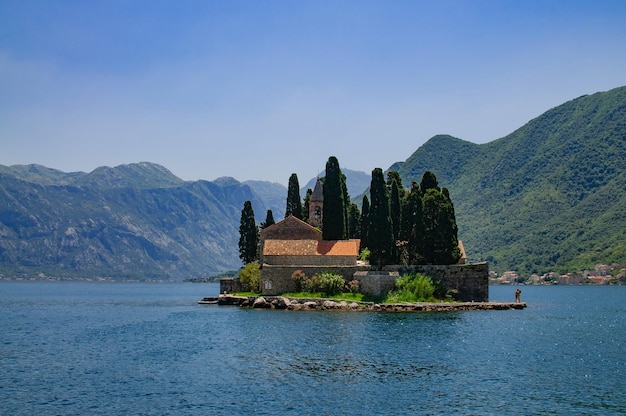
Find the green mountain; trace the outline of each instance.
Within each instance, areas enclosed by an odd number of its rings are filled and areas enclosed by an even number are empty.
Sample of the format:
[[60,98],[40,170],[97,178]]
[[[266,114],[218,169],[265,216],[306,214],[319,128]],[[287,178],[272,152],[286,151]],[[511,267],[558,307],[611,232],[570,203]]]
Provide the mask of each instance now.
[[470,260],[489,260],[497,271],[516,270],[525,274],[552,271],[569,271],[592,268],[596,263],[626,262],[626,164],[626,86],[577,98],[544,113],[509,135],[489,143],[479,145],[448,136],[435,136],[422,146],[405,161],[394,164],[390,169],[399,172],[405,184],[421,180],[421,176],[427,169],[435,173],[441,186],[447,187],[455,204],[460,239],[464,242]]
[[109,168],[104,166],[89,173],[66,173],[36,165],[22,166],[0,166],[0,273],[6,277],[43,275],[55,277],[109,277],[119,279],[136,279],[181,280],[186,278],[205,277],[241,266],[237,248],[240,213],[245,200],[252,200],[259,222],[264,219],[266,209],[282,209],[267,205],[249,186],[233,180],[184,182],[160,165],[140,163]]

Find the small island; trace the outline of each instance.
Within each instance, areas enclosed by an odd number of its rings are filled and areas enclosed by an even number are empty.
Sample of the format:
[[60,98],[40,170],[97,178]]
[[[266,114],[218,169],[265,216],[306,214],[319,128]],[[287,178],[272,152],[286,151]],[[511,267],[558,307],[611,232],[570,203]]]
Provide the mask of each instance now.
[[487,262],[467,263],[463,243],[457,239],[457,229],[454,207],[447,189],[441,188],[433,172],[425,172],[420,183],[412,183],[410,189],[404,189],[398,172],[387,172],[387,182],[380,168],[373,169],[369,195],[363,195],[361,207],[350,201],[345,180],[336,158],[331,155],[326,165],[325,177],[317,179],[315,188],[308,190],[302,203],[296,174],[292,174],[289,181],[285,219],[275,223],[272,211],[268,210],[265,221],[257,226],[251,202],[245,201],[241,214],[239,247],[240,257],[245,265],[239,272],[238,277],[220,279],[220,296],[201,299],[200,304],[236,305],[241,307],[292,310],[331,310],[397,312],[438,312],[445,311],[523,309],[527,305],[519,300],[509,303],[489,302],[489,267]]
[[213,304],[244,307],[245,308],[269,309],[303,311],[309,310],[366,312],[450,312],[482,310],[502,310],[523,309],[527,306],[525,302],[429,302],[403,303],[383,303],[342,300],[323,298],[294,298],[282,296],[245,296],[222,294],[216,297],[205,297],[197,303],[202,304]]

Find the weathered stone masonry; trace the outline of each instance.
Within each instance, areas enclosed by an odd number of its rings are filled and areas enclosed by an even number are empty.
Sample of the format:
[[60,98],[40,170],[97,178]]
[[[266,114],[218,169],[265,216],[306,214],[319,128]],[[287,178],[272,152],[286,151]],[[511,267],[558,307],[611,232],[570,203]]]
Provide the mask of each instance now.
[[444,285],[448,290],[453,289],[458,290],[458,299],[467,302],[485,302],[489,301],[489,292],[488,281],[489,267],[487,262],[465,264],[447,265],[404,266],[396,268],[400,274],[416,272],[422,273],[434,279],[442,280]]
[[261,281],[261,293],[268,296],[291,292],[296,292],[296,287],[291,275],[297,270],[301,270],[308,277],[331,270],[342,275],[346,281],[352,280],[354,275],[357,270],[363,269],[363,266],[352,266],[336,267],[338,266],[329,267],[317,265],[313,266],[295,266],[271,265],[265,264],[263,267]]

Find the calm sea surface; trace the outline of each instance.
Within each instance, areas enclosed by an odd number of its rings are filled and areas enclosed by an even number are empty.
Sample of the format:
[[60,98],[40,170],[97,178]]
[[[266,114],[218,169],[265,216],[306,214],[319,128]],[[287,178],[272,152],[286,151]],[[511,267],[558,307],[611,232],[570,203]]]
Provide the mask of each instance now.
[[[197,305],[197,299],[218,293],[217,284],[165,284],[0,282],[0,413],[8,415],[173,415],[242,415],[246,414],[351,415],[450,414],[578,414],[593,415],[626,414],[626,287],[522,287],[522,300],[528,302],[527,310],[416,314],[271,311]],[[490,300],[512,301],[515,287],[490,287]]]

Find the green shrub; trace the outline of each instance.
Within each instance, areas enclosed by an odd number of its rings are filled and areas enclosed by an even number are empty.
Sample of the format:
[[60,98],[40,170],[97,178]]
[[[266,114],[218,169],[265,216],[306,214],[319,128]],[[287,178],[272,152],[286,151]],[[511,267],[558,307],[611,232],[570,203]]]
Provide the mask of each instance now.
[[332,296],[337,294],[342,293],[345,283],[343,276],[333,272],[322,272],[324,273],[314,275],[310,282],[309,287],[307,288],[309,292],[322,292],[326,295]]
[[434,295],[437,288],[430,277],[419,273],[414,274],[409,274],[401,276],[396,282],[396,289],[388,294],[387,302],[422,302],[432,300],[434,300]]
[[318,275],[314,275],[310,278],[306,279],[305,283],[304,284],[303,291],[309,292],[312,293],[318,292],[320,291],[319,286],[319,280]]
[[369,261],[370,257],[370,251],[368,248],[364,248],[359,255],[359,260],[364,261]]
[[252,292],[260,293],[260,265],[256,262],[251,262],[242,268],[238,273],[241,282],[244,290]]

